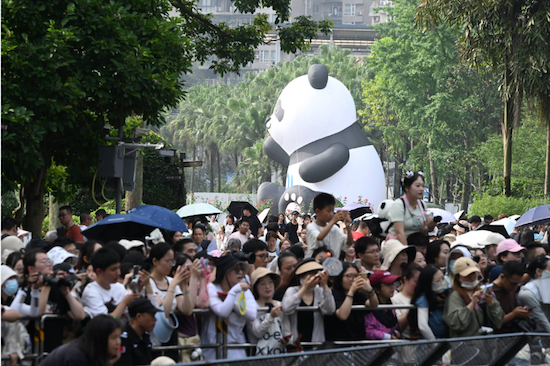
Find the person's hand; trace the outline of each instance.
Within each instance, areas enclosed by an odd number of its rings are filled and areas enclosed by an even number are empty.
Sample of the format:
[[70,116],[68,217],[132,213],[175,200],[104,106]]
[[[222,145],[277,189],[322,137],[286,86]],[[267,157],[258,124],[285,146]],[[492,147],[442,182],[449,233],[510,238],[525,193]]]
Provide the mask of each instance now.
[[492,290],[490,293],[484,293],[482,298],[483,298],[484,301],[488,306],[492,306],[494,303],[494,298]]
[[126,274],[124,278],[123,283],[125,286],[129,283],[133,275],[133,271],[130,271],[130,272]]
[[474,292],[472,296],[472,302],[475,304],[477,304],[480,300],[483,294],[483,290],[478,290]]
[[150,283],[150,279],[151,275],[148,271],[143,270],[139,270],[138,275],[139,273],[139,283],[144,286],[148,285]]
[[282,310],[282,306],[276,306],[274,307],[273,307],[270,313],[270,316],[273,318],[279,317],[281,314]]
[[362,288],[362,285],[360,281],[361,279],[361,277],[357,277],[352,283],[348,292],[348,294],[353,296],[356,292]]
[[345,213],[344,220],[345,225],[347,226],[351,225],[352,220],[351,219],[349,212],[350,211],[341,211]]
[[327,271],[325,270],[323,270],[318,273],[320,280],[320,284],[323,288],[328,289],[328,283],[329,275]]
[[532,311],[527,308],[529,307],[523,306],[525,307],[519,306],[513,310],[514,318],[526,319],[530,317],[532,313]]
[[369,292],[372,291],[372,286],[370,283],[369,279],[366,279],[362,277],[358,277],[359,281],[361,284],[361,290],[365,292]]
[[172,287],[172,289],[183,281],[184,277],[185,268],[182,266],[178,266],[175,272],[172,280],[169,287]]
[[130,293],[132,294],[128,294],[124,297],[123,302],[124,302],[126,306],[128,306],[134,302],[137,299],[141,296],[139,293]]
[[241,291],[244,292],[250,289],[251,288],[250,285],[244,282],[240,282]]
[[[33,290],[34,289],[38,289],[45,285],[44,282],[44,277],[37,272],[33,274],[35,275],[29,275],[29,280],[32,285]],[[32,277],[32,282],[31,280]]]
[[336,223],[345,219],[347,211],[339,211],[335,213],[331,221],[332,224],[336,224]]
[[196,278],[200,277],[202,274],[202,267],[201,262],[199,259],[195,259],[191,267],[191,277]]
[[316,286],[320,281],[320,277],[321,276],[309,274],[305,279],[303,287],[307,290],[309,290]]
[[85,282],[86,277],[86,273],[84,272],[80,272],[82,273],[77,273],[76,276],[80,281]]

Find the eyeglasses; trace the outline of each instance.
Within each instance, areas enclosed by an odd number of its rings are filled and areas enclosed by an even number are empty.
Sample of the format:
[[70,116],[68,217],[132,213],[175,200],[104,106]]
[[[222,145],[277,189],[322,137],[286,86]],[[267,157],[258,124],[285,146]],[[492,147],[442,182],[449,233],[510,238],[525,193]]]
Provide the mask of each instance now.
[[347,275],[343,275],[348,279],[353,280],[359,276],[355,274],[345,274]]
[[54,263],[49,259],[44,259],[39,261],[38,262],[38,263],[47,265],[51,265]]
[[365,251],[364,254],[379,254],[380,252],[380,250],[375,250],[371,251]]
[[165,262],[173,266],[174,265],[176,264],[176,261],[172,259],[173,260],[165,260]]

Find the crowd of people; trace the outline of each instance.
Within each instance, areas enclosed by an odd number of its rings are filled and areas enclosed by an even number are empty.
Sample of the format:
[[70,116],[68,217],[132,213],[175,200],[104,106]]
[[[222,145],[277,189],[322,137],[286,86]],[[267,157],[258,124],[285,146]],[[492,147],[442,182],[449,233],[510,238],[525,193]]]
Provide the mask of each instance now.
[[[145,365],[217,359],[217,334],[222,331],[227,337],[227,344],[255,343],[255,349],[228,347],[223,353],[233,359],[262,355],[271,355],[334,346],[335,341],[436,339],[496,333],[535,332],[550,333],[550,261],[546,227],[526,227],[502,241],[485,245],[466,246],[455,243],[458,236],[490,223],[493,218],[476,216],[450,224],[439,224],[426,210],[422,201],[424,179],[422,173],[406,173],[403,183],[404,195],[393,204],[389,212],[390,227],[384,240],[373,236],[366,220],[352,220],[348,211],[335,211],[336,199],[329,194],[321,193],[313,200],[313,216],[294,211],[289,215],[270,216],[264,225],[246,208],[238,219],[230,215],[221,223],[214,217],[187,219],[189,232],[165,232],[164,241],[155,244],[123,239],[104,242],[83,237],[79,226],[74,224],[70,207],[64,206],[58,212],[63,228],[47,235],[45,240],[33,239],[25,247],[17,237],[17,222],[11,218],[2,219],[2,351],[15,365],[32,346],[29,335],[35,326],[30,319],[47,314],[64,315],[49,319],[44,326],[44,351],[49,354],[40,365]],[[474,362],[490,360],[495,351],[479,342]],[[532,363],[543,358],[540,343],[530,345]],[[451,352],[451,363],[459,364],[463,353],[473,353],[467,348]],[[163,356],[152,347],[177,345],[190,347],[165,351]],[[91,224],[92,216],[84,213],[81,217],[82,225]],[[416,306],[399,309],[378,307],[391,304]],[[301,307],[316,307],[316,311],[297,311]],[[96,221],[106,217],[106,212],[97,212]],[[336,262],[339,273],[330,273]]]

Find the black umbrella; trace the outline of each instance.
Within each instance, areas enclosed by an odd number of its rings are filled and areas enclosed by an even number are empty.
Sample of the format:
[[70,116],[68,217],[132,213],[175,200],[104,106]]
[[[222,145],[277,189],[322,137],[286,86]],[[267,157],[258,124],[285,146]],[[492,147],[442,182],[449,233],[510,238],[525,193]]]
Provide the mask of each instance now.
[[139,215],[125,214],[116,214],[108,216],[102,220],[92,225],[81,233],[89,239],[94,239],[106,242],[113,240],[127,239],[131,240],[136,239],[142,240],[158,227],[158,224],[147,218]]
[[486,225],[488,224],[480,226],[477,230],[477,231],[481,231],[481,230],[493,232],[503,235],[506,238],[510,238],[510,237],[507,230],[506,230],[505,226],[501,225]]
[[227,206],[227,211],[237,218],[241,218],[243,209],[247,209],[252,213],[250,214],[257,217],[258,211],[253,205],[248,202],[244,201],[232,201],[228,207]]

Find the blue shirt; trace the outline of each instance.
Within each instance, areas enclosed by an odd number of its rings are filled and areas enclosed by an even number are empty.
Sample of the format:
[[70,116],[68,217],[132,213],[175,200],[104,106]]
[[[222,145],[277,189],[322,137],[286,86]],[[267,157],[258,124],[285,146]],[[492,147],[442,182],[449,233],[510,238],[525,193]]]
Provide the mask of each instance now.
[[[428,325],[429,325],[436,338],[447,338],[449,333],[447,324],[443,320],[443,307],[439,307],[434,310],[429,311]],[[429,304],[427,299],[425,295],[421,295],[417,300],[415,304],[418,308],[429,308]]]

